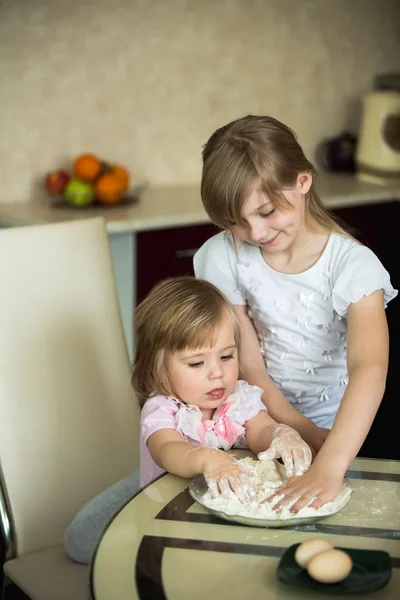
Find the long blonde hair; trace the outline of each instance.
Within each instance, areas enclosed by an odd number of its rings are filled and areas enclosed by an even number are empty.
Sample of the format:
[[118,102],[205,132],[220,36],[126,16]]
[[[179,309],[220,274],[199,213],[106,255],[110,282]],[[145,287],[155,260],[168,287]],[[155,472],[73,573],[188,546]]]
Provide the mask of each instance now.
[[137,308],[135,315],[135,351],[132,380],[141,407],[152,393],[167,395],[174,395],[167,376],[166,359],[169,353],[186,349],[193,349],[213,346],[217,330],[225,318],[233,319],[235,342],[239,348],[240,334],[239,324],[232,307],[218,289],[208,282],[187,276],[165,279],[154,286],[150,292]]
[[317,224],[327,231],[349,235],[339,221],[331,215],[323,205],[315,188],[317,173],[312,163],[307,159],[292,130],[273,117],[249,115],[231,122],[215,131],[203,147],[203,165],[201,185],[201,196],[206,211],[212,221],[220,228],[230,230],[236,225],[245,225],[241,216],[241,210],[246,199],[255,188],[265,194],[277,209],[292,209],[281,190],[294,188],[299,172],[311,172],[313,181],[311,187],[306,196],[305,215],[306,223]]

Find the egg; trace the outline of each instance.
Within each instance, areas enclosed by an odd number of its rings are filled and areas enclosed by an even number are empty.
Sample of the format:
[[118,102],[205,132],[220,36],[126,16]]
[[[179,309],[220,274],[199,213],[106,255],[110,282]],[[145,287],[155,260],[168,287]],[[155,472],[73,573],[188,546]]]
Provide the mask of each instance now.
[[331,584],[341,581],[347,577],[351,571],[353,565],[351,557],[344,551],[336,549],[326,550],[314,556],[307,565],[307,571],[310,576],[318,582]]
[[328,550],[332,550],[333,546],[328,540],[320,538],[312,538],[301,544],[300,544],[296,550],[294,558],[298,565],[305,568],[311,559],[316,555],[321,552]]

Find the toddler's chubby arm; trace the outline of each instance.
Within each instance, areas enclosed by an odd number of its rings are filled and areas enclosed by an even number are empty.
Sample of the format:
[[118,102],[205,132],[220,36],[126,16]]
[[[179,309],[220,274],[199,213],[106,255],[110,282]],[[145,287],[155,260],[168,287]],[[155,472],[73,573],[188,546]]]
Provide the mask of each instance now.
[[269,415],[277,422],[286,424],[296,430],[315,452],[319,451],[329,432],[328,429],[320,428],[294,408],[290,404],[268,375],[260,349],[259,341],[252,322],[248,314],[248,307],[236,305],[234,309],[240,324],[241,334],[240,367],[242,378],[252,385],[256,385],[264,390],[262,399],[268,410]]
[[199,446],[183,441],[181,434],[173,429],[161,429],[150,436],[147,443],[149,451],[156,464],[170,473],[186,478],[192,478],[200,474],[204,474],[211,494],[215,497],[219,495],[229,496],[230,490],[234,491],[240,500],[245,501],[250,499],[252,495],[251,488],[248,480],[246,468],[241,466],[232,456],[221,450],[214,448]]
[[303,474],[310,466],[312,459],[312,455],[311,450],[307,443],[301,438],[297,431],[286,425],[277,424],[265,411],[260,411],[256,416],[246,422],[246,439],[250,450],[256,454],[260,460],[270,460],[276,458],[281,458],[283,462],[288,476],[299,475]]

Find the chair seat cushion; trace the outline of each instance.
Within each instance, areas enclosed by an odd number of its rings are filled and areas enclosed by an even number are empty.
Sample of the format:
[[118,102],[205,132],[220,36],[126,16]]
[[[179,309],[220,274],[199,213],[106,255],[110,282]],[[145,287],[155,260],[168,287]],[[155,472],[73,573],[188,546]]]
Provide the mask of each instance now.
[[48,549],[27,554],[21,557],[11,559],[5,563],[3,568],[5,575],[33,600],[86,600],[90,598],[88,576],[89,578],[89,566],[73,562],[66,553],[63,546],[56,546]]

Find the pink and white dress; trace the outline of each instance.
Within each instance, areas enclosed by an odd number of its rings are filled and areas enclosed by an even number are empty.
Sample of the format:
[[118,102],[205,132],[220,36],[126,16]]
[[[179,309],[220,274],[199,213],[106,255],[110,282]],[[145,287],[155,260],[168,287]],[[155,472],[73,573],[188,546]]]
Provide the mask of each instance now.
[[147,400],[142,410],[140,432],[140,485],[143,487],[165,471],[154,462],[147,447],[147,442],[150,436],[157,431],[164,429],[172,429],[181,433],[183,441],[191,443],[195,445],[213,447],[227,450],[233,447],[240,448],[248,448],[245,433],[245,423],[254,417],[262,410],[267,410],[261,399],[264,390],[239,379],[234,391],[221,406],[216,409],[211,420],[202,420],[203,415],[198,406],[188,405],[170,396],[154,395]]

